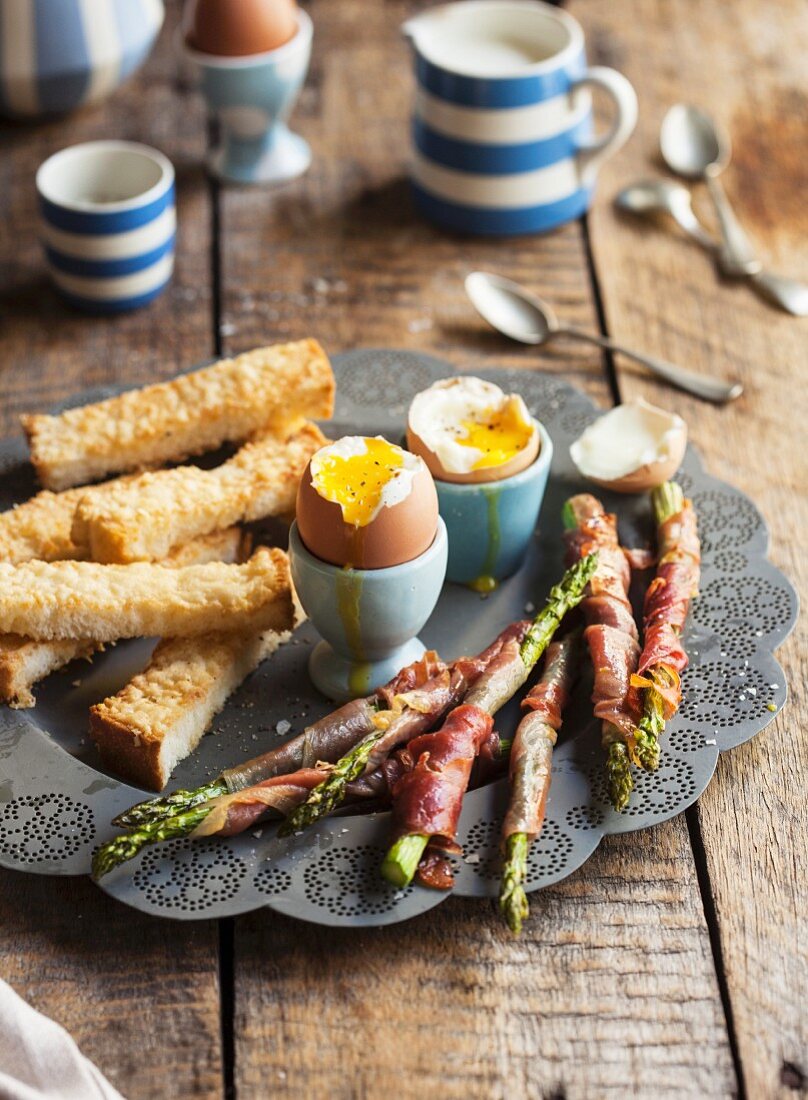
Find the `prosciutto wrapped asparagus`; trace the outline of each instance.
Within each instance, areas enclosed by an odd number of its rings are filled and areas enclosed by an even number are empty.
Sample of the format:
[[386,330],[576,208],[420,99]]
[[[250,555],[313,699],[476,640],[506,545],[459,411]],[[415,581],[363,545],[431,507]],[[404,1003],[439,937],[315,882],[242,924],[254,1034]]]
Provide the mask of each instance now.
[[[509,640],[466,697],[464,705],[452,711],[441,729],[410,743],[410,751],[415,762],[412,770],[405,772],[393,788],[393,822],[395,839],[382,865],[382,875],[395,886],[402,887],[411,883],[429,841],[441,852],[455,852],[457,826],[474,759],[492,732],[494,715],[520,688],[547,647],[566,613],[579,603],[597,565],[597,554],[583,556],[568,570],[560,583],[552,588],[546,605],[539,613],[522,641]],[[450,886],[451,880],[444,863],[440,875],[431,875],[433,885]]]
[[522,702],[522,708],[527,712],[517,728],[510,754],[511,795],[502,830],[505,855],[499,901],[500,909],[512,931],[519,934],[523,920],[529,915],[529,906],[523,885],[526,875],[529,846],[541,831],[551,779],[552,754],[576,673],[580,654],[581,632],[580,628],[549,644],[541,677]]
[[700,545],[693,506],[676,483],[667,482],[652,491],[652,503],[657,524],[658,560],[656,574],[647,591],[644,606],[644,643],[637,670],[631,679],[632,688],[641,693],[643,713],[635,732],[637,757],[646,770],[656,770],[659,762],[659,739],[665,724],[677,712],[681,699],[680,674],[689,663],[681,639],[691,600],[697,595],[700,577]]
[[588,493],[569,498],[564,507],[563,514],[567,560],[572,561],[596,550],[598,554],[598,565],[581,606],[587,624],[584,635],[594,667],[593,713],[602,721],[602,743],[607,752],[607,770],[610,798],[615,809],[622,810],[627,804],[633,784],[629,762],[636,759],[634,736],[639,719],[636,694],[630,691],[631,676],[636,672],[640,653],[637,630],[628,596],[631,574],[629,561],[618,540],[616,515],[606,513],[601,503]]
[[318,786],[312,790],[305,802],[292,812],[280,830],[280,835],[289,835],[307,827],[334,810],[344,800],[348,784],[363,774],[371,772],[399,746],[406,743],[419,733],[432,727],[441,715],[462,700],[468,689],[492,664],[509,642],[522,640],[528,632],[530,623],[518,622],[508,627],[477,659],[461,658],[452,666],[452,675],[456,681],[452,699],[440,714],[435,714],[428,724],[416,722],[412,717],[403,721],[394,708],[389,712],[375,717],[376,729],[361,739],[329,772]]
[[[524,636],[528,623],[516,623],[507,628],[494,643],[476,658],[461,658],[448,668],[432,651],[406,669],[372,697],[343,706],[290,741],[239,768],[229,769],[217,783],[188,792],[175,792],[174,808],[170,809],[170,797],[142,804],[142,810],[159,803],[159,815],[138,825],[100,848],[93,859],[93,876],[99,878],[136,855],[145,846],[182,836],[231,835],[243,831],[272,809],[285,815],[294,813],[333,773],[336,768],[314,767],[304,757],[314,749],[333,761],[347,747],[365,744],[370,729],[377,747],[383,742],[392,748],[434,725],[452,707],[461,701],[467,690],[497,654],[507,639]],[[264,771],[266,778],[247,787],[241,779]],[[374,768],[379,758],[369,753],[370,766]],[[291,769],[299,759],[305,766]],[[290,769],[287,774],[278,774],[283,767]]]
[[390,709],[394,699],[416,690],[449,670],[434,651],[428,651],[419,660],[408,665],[387,683],[370,696],[350,701],[307,727],[303,732],[263,754],[224,771],[212,782],[191,790],[177,790],[168,795],[138,803],[117,817],[113,823],[125,828],[135,828],[173,816],[219,796],[239,791],[280,775],[288,774],[299,769],[312,769],[319,762],[335,763],[363,737],[376,729],[375,722],[379,713]]

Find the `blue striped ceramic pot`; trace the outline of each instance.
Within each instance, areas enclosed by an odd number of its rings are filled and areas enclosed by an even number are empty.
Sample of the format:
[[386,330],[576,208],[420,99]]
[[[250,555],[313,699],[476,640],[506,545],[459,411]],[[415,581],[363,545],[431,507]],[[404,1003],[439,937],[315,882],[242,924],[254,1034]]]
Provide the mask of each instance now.
[[63,113],[103,98],[135,70],[147,56],[162,25],[164,14],[163,0],[0,0],[0,115],[31,118]]
[[[403,26],[414,47],[417,88],[413,125],[414,146],[412,175],[417,205],[426,216],[445,227],[462,232],[493,235],[543,232],[579,216],[589,207],[599,166],[624,144],[636,124],[637,100],[631,84],[613,69],[587,67],[583,31],[571,16],[538,0],[469,0],[429,9]],[[614,104],[614,121],[606,134],[594,137],[590,88],[601,87]]]
[[95,312],[116,312],[136,308],[153,300],[168,284],[173,270],[176,225],[174,171],[170,161],[163,154],[146,146],[128,142],[100,141],[69,147],[49,158],[38,170],[36,182],[40,206],[42,239],[50,274],[61,294],[75,306]]

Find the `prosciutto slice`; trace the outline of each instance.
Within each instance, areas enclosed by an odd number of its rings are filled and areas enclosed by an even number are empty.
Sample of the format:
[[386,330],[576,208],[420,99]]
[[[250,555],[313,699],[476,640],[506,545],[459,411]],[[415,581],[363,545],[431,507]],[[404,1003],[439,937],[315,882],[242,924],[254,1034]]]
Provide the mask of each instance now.
[[550,787],[552,754],[561,724],[563,711],[569,699],[572,683],[575,677],[580,645],[580,630],[550,644],[541,677],[522,702],[522,708],[527,711],[517,728],[510,754],[510,769],[511,795],[503,826],[503,840],[515,833],[525,833],[531,841],[539,834],[544,820],[547,795]]
[[680,675],[689,662],[680,638],[685,625],[691,599],[697,595],[700,578],[700,544],[697,531],[695,513],[689,500],[685,500],[683,508],[660,525],[658,534],[659,544],[659,561],[656,574],[647,591],[644,606],[644,643],[637,670],[631,681],[633,689],[654,688],[662,700],[665,720],[675,715],[681,700]]
[[297,806],[307,798],[310,791],[322,781],[326,773],[322,768],[300,769],[289,775],[272,777],[252,787],[213,799],[210,804],[211,810],[192,834],[194,838],[216,835],[233,836],[243,832],[272,810],[285,817]]
[[576,528],[565,533],[568,564],[593,551],[598,551],[598,565],[581,606],[587,625],[584,635],[594,667],[593,713],[603,722],[603,741],[606,746],[618,737],[630,745],[639,715],[636,693],[631,690],[631,677],[637,670],[640,653],[637,628],[628,597],[631,573],[629,560],[619,544],[616,515],[605,512],[601,503],[588,493],[571,498],[568,505],[577,523]]
[[393,829],[395,837],[413,833],[431,836],[439,848],[455,847],[457,826],[473,763],[481,747],[493,731],[493,717],[475,705],[462,704],[454,709],[439,730],[412,740],[407,748],[414,763],[412,769],[404,773],[393,788]]
[[375,720],[379,711],[389,707],[393,698],[418,689],[448,670],[433,651],[429,651],[404,669],[372,696],[350,701],[306,728],[302,733],[256,758],[225,771],[223,778],[231,792],[253,786],[275,776],[313,767],[320,761],[335,763],[364,736],[376,729]]

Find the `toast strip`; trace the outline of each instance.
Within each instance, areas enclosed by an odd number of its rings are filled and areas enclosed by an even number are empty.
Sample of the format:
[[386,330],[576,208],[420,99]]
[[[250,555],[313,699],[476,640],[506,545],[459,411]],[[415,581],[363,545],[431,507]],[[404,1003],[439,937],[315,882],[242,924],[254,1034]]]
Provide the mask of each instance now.
[[164,787],[177,764],[195,749],[214,717],[248,674],[290,636],[290,632],[236,632],[189,639],[177,638],[165,639],[158,644],[146,669],[135,677],[117,694],[90,709],[90,733],[106,766],[130,782],[158,792]]
[[289,629],[294,615],[288,559],[282,551],[261,548],[243,565],[227,565],[216,562],[173,568],[161,564],[139,563],[123,566],[69,561],[52,563],[30,562],[15,566],[0,562],[0,633],[15,633],[39,640],[89,638],[101,642],[139,636],[180,637],[215,631]]
[[[35,705],[34,686],[51,673],[80,658],[89,659],[102,645],[90,640],[61,640],[37,641],[14,634],[0,635],[0,702],[5,702],[14,708],[27,708]],[[175,568],[212,561],[233,562],[243,561],[248,555],[250,538],[236,527],[205,536],[176,549],[164,562]]]
[[21,418],[39,480],[46,489],[58,490],[95,481],[115,473],[154,467],[214,449],[227,442],[242,442],[258,431],[295,417],[328,418],[333,413],[334,379],[328,359],[317,340],[306,340],[255,350],[177,378],[53,416],[30,414]]
[[286,514],[294,510],[297,488],[310,457],[327,442],[317,426],[304,420],[282,432],[265,434],[244,445],[233,458],[211,471],[189,466],[142,474],[121,483],[103,495],[89,493],[77,506],[71,536],[83,556],[98,562],[122,563],[163,559],[174,545],[185,543],[199,535],[237,523]]

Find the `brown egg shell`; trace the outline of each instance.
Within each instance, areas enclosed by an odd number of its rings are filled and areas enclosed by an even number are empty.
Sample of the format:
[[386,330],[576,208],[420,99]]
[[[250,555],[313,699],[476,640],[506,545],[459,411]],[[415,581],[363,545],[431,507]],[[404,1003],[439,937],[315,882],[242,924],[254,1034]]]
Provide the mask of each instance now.
[[313,486],[309,463],[301,481],[297,498],[297,522],[301,539],[309,551],[321,560],[340,566],[349,565],[358,569],[381,569],[404,563],[418,557],[428,549],[434,540],[438,523],[438,498],[433,479],[425,465],[415,473],[410,494],[398,504],[382,507],[375,518],[364,527],[354,527],[343,520],[341,506],[322,497]]
[[485,467],[464,473],[455,473],[445,470],[436,454],[408,425],[406,436],[408,449],[423,459],[434,478],[442,481],[461,484],[480,484],[501,481],[518,473],[530,466],[538,457],[540,445],[540,437],[537,428],[526,447],[505,463],[498,466]]
[[587,480],[605,489],[624,494],[636,494],[647,492],[673,478],[680,466],[685,453],[687,441],[687,432],[683,431],[677,441],[675,450],[665,459],[646,464],[623,476],[612,480],[606,480],[587,475]]
[[239,57],[265,53],[278,48],[293,38],[297,30],[297,6],[294,0],[192,0],[185,16],[186,38],[192,48],[212,56]]

